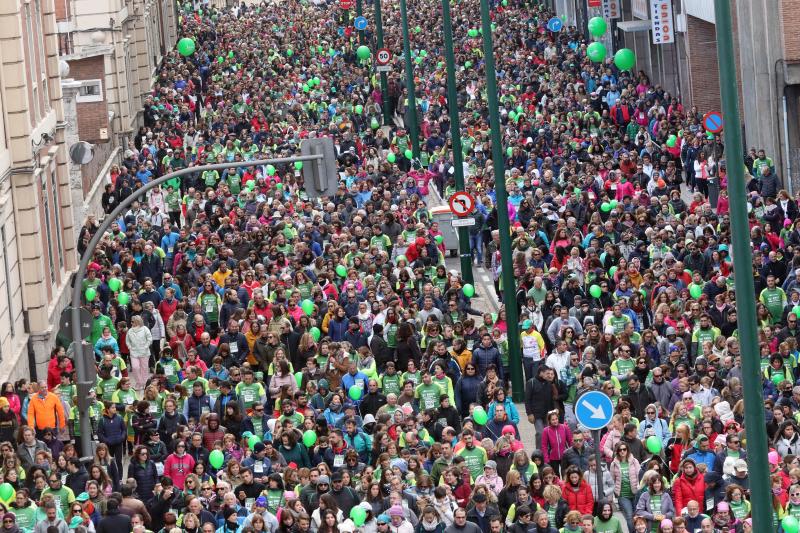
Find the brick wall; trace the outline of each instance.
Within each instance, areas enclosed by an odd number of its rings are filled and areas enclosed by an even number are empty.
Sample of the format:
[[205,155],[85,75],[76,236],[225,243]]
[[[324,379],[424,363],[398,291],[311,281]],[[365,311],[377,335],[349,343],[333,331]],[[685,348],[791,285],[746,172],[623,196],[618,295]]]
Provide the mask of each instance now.
[[55,12],[57,21],[66,21],[69,17],[69,11],[68,0],[55,0]]
[[800,0],[779,0],[780,17],[782,22],[782,31],[784,43],[784,55],[786,61],[800,61],[800,33],[797,28],[800,27]]
[[92,143],[98,143],[107,142],[107,140],[100,140],[99,133],[100,128],[109,128],[108,113],[108,104],[105,98],[105,75],[104,56],[100,55],[84,59],[70,61],[70,76],[77,80],[89,80],[98,79],[103,82],[103,92],[104,100],[99,102],[77,102],[78,124],[79,139]]
[[691,84],[691,105],[695,105],[701,113],[710,110],[717,110],[721,108],[718,68],[715,25],[692,16],[687,16],[687,51]]

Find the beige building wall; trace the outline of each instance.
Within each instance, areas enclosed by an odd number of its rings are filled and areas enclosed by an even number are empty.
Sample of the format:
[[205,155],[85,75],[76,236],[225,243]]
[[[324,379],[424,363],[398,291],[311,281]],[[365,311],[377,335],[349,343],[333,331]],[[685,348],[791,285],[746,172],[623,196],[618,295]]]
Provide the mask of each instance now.
[[46,375],[46,366],[67,294],[70,272],[76,268],[75,243],[65,148],[63,140],[65,127],[58,70],[58,40],[53,0],[7,0],[0,4],[0,162],[0,381]]

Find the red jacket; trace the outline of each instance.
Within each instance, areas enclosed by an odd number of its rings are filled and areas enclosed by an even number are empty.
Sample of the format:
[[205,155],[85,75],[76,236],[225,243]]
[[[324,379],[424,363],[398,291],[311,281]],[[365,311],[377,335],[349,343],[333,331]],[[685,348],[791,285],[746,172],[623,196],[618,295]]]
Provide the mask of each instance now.
[[565,483],[562,487],[563,491],[563,497],[567,503],[571,511],[577,511],[583,514],[592,514],[594,502],[593,494],[590,485],[582,478],[576,491],[569,483]]
[[692,478],[688,478],[683,472],[675,481],[672,488],[675,507],[677,513],[680,513],[690,500],[695,500],[703,507],[705,498],[705,487],[704,476],[698,473]]

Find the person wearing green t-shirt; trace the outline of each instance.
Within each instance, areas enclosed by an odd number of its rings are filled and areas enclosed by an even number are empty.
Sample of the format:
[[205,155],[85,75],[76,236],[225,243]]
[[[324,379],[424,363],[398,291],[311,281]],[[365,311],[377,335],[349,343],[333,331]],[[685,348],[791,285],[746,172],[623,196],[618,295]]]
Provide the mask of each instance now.
[[764,304],[770,314],[772,323],[777,324],[782,318],[784,309],[788,303],[788,299],[786,294],[783,289],[777,286],[775,275],[769,274],[766,279],[767,283],[767,287],[762,290],[759,296],[759,301]]
[[483,474],[483,470],[488,458],[486,451],[481,447],[475,445],[473,430],[467,429],[462,432],[462,440],[464,445],[456,453],[456,455],[463,457],[466,465],[470,472],[472,479],[476,479]]
[[443,391],[441,387],[433,382],[431,374],[425,370],[422,374],[422,383],[416,387],[414,395],[420,410],[435,409],[439,407],[439,396],[448,391]]

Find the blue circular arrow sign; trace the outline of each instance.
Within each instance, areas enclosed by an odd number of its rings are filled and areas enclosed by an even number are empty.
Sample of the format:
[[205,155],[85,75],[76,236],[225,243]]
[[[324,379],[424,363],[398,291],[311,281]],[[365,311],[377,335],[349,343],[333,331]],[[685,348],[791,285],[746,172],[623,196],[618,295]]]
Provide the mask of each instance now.
[[548,21],[547,25],[547,29],[552,32],[558,32],[562,30],[563,26],[563,21],[557,17],[553,17]]
[[366,29],[368,23],[366,18],[362,16],[360,16],[355,18],[354,22],[354,26],[356,30],[362,31]]
[[600,391],[590,391],[581,395],[577,400],[575,406],[575,415],[579,424],[590,430],[599,430],[605,428],[610,422],[613,415],[613,405],[610,397]]

